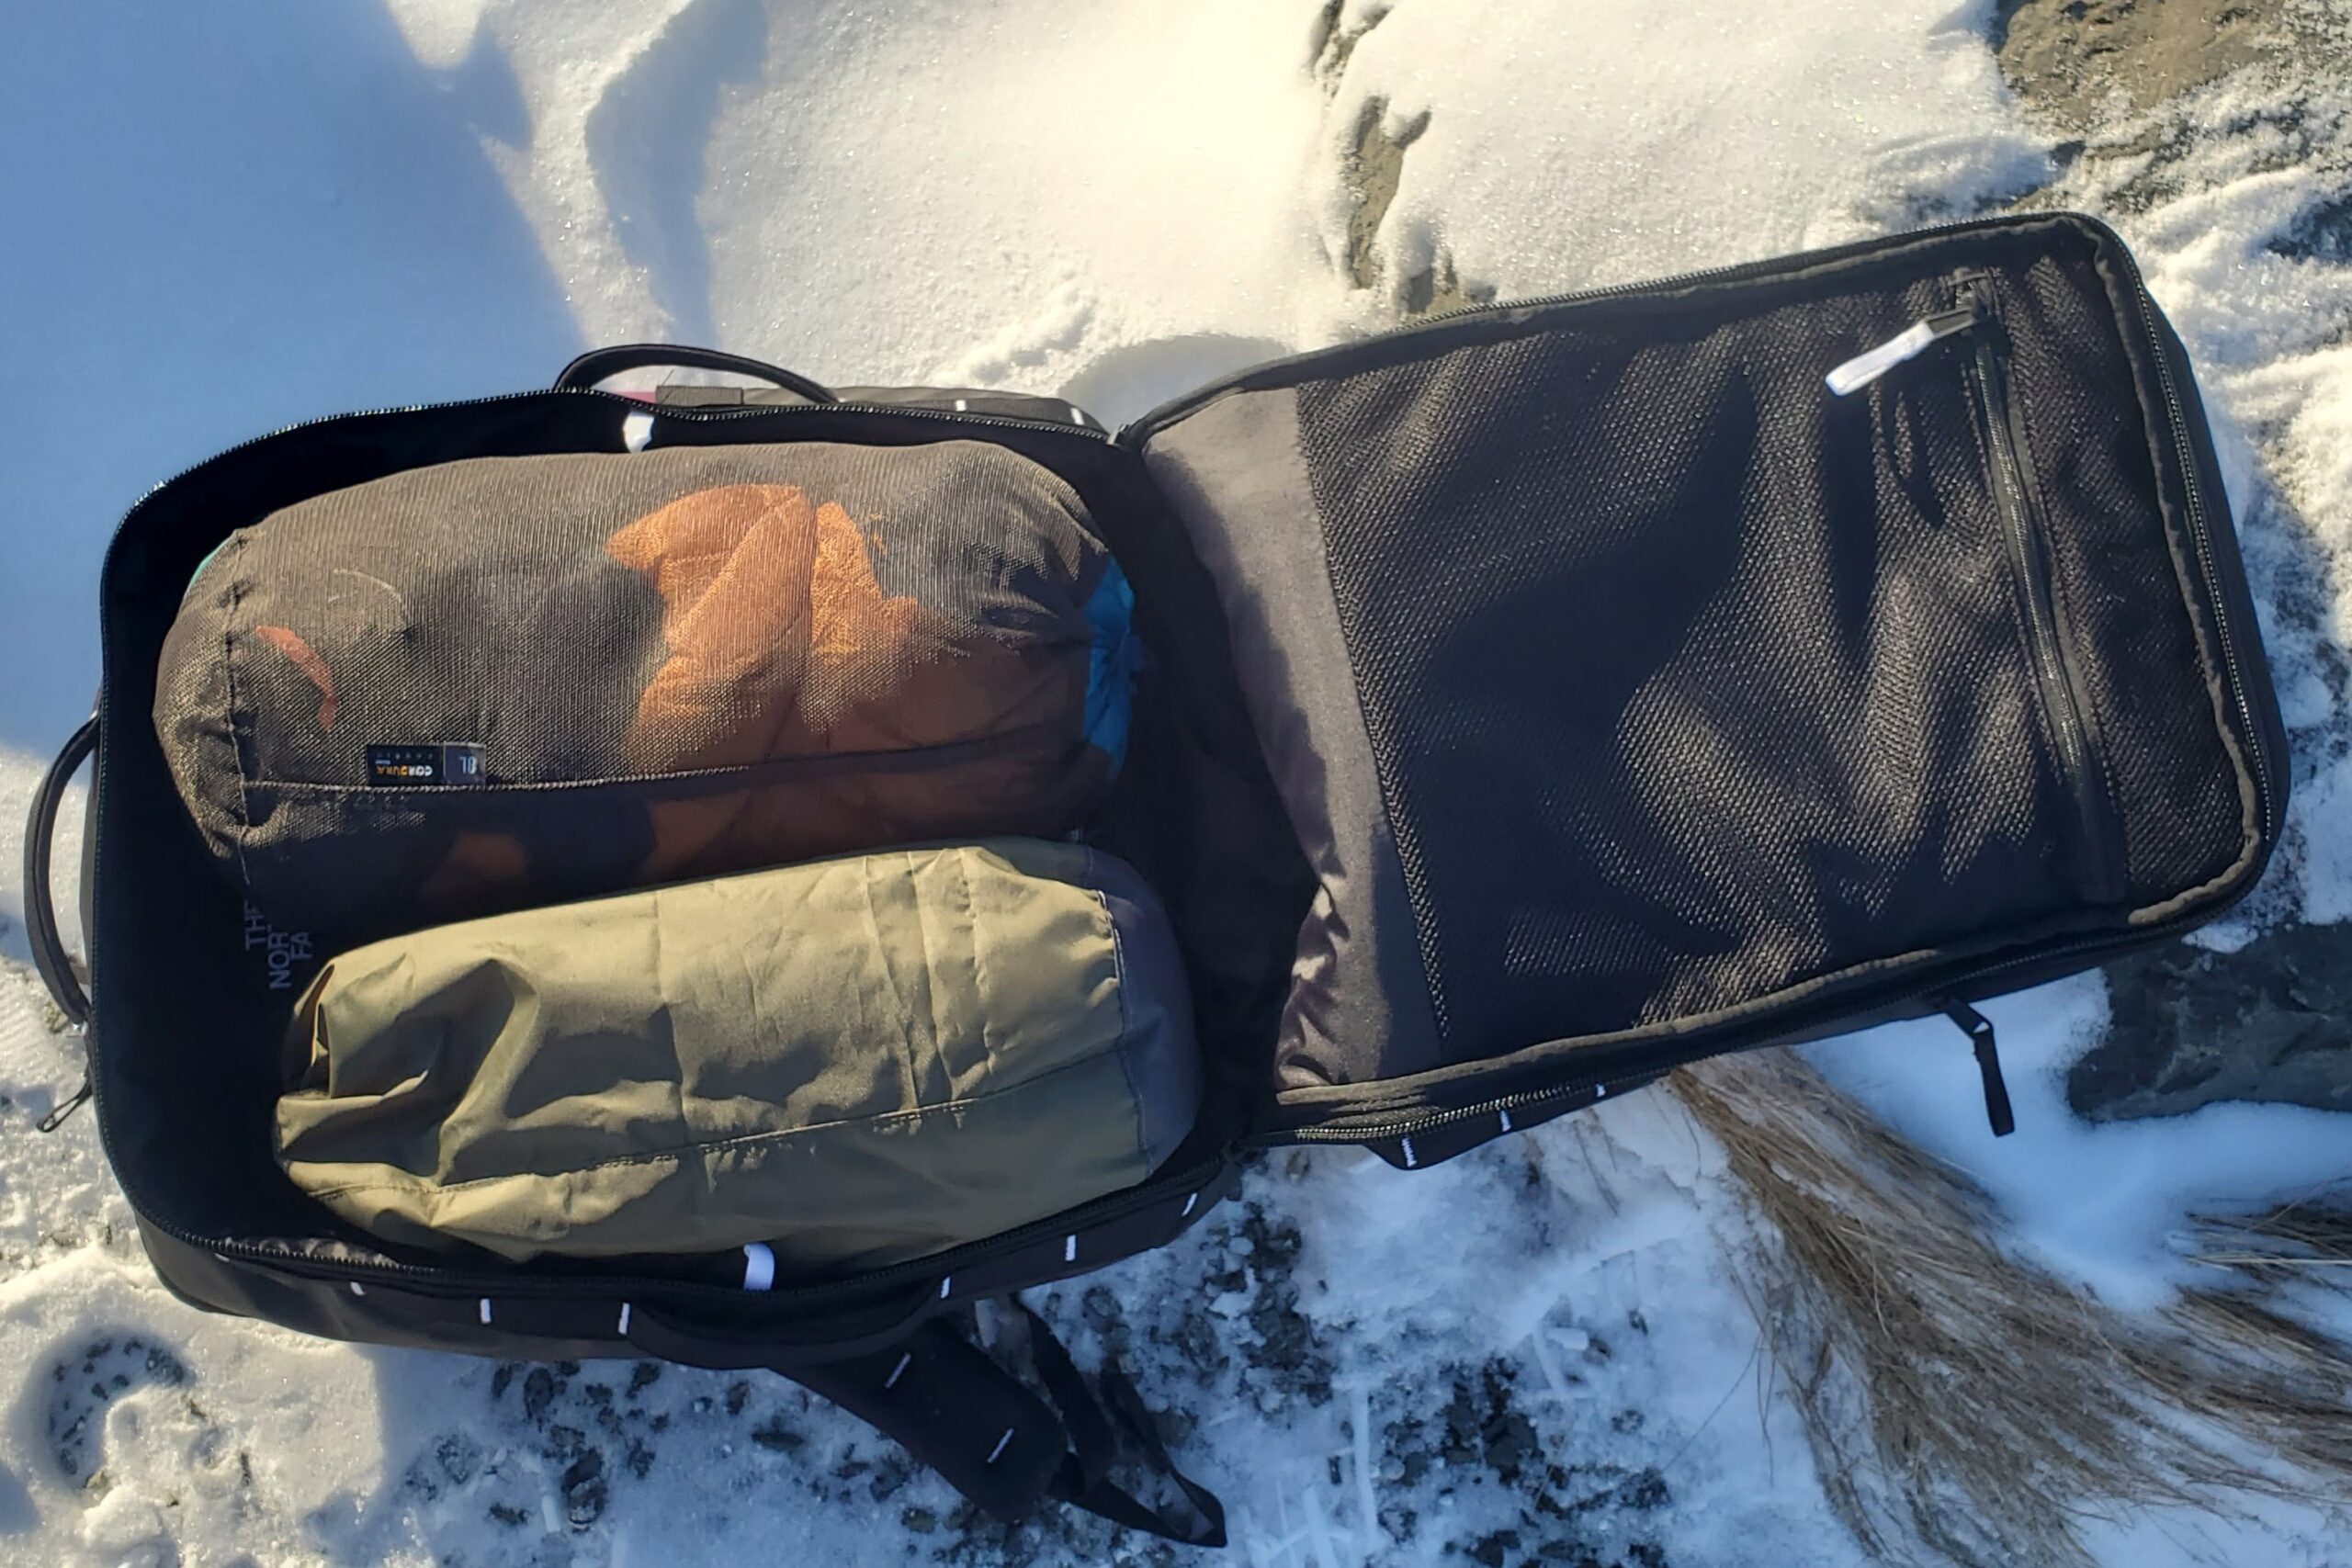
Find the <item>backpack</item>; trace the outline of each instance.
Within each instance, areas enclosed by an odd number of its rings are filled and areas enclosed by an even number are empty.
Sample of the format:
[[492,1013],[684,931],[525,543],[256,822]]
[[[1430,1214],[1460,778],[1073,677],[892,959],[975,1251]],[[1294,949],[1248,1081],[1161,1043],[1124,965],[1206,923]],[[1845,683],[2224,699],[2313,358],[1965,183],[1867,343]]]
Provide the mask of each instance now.
[[[2086,217],[2043,212],[1979,220],[1663,281],[1466,310],[1238,372],[1110,433],[1065,402],[970,389],[830,389],[731,355],[652,344],[587,353],[542,392],[336,416],[259,437],[169,479],[121,522],[100,579],[104,681],[97,708],[42,781],[28,840],[28,923],[44,981],[85,1036],[103,1142],[162,1280],[196,1305],[340,1338],[546,1360],[625,1354],[782,1372],[870,1421],[989,1511],[1015,1517],[1053,1497],[1180,1541],[1222,1543],[1217,1501],[1177,1472],[1133,1386],[1113,1367],[1091,1387],[1047,1335],[1033,1333],[1037,1392],[957,1330],[969,1306],[1166,1245],[1230,1192],[1252,1152],[1294,1144],[1358,1144],[1409,1171],[1620,1094],[1704,1057],[1942,1012],[1975,1053],[1996,1132],[2011,1120],[1991,1027],[1971,1004],[2168,941],[2226,909],[2255,884],[2283,831],[2286,747],[2211,442],[2187,356],[2117,235]],[[949,1250],[789,1288],[752,1289],[726,1258],[649,1270],[502,1260],[454,1267],[356,1234],[291,1188],[267,1156],[284,1021],[324,953],[225,886],[181,807],[150,721],[161,646],[197,565],[235,528],[322,493],[464,458],[812,441],[892,447],[991,443],[1048,469],[1082,499],[1132,584],[1135,626],[1157,662],[1091,838],[1135,867],[1166,906],[1187,973],[1205,1078],[1199,1124],[1147,1179],[1102,1199]],[[67,778],[94,753],[86,997],[60,944],[47,891],[51,829]],[[649,407],[595,383],[652,364],[741,371],[765,389],[678,389]],[[1122,1450],[1175,1489],[1147,1504],[1111,1477]]]

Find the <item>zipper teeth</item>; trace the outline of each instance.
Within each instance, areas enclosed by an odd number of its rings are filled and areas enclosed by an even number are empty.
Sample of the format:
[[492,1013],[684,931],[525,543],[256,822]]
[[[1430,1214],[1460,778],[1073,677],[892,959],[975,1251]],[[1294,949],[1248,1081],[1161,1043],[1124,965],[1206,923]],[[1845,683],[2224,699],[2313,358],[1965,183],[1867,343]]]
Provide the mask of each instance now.
[[541,389],[437,402],[415,403],[347,411],[295,422],[246,438],[178,471],[150,488],[131,506],[134,512],[150,498],[204,468],[282,435],[348,420],[492,406],[538,398],[591,398],[628,411],[698,423],[795,414],[843,412],[905,415],[966,424],[1031,429],[1101,442],[1108,441],[1108,434],[1098,426],[1066,423],[1037,417],[936,409],[923,406],[867,402],[715,405],[662,405],[595,389]]
[[[1359,1143],[1369,1139],[1410,1135],[1511,1110],[1577,1097],[1605,1084],[1648,1080],[1682,1066],[1749,1048],[1742,1045],[1708,1045],[1659,1054],[1639,1067],[1584,1076],[1547,1088],[1508,1094],[1465,1107],[1340,1130],[1326,1125],[1292,1130],[1280,1135],[1281,1143]],[[2192,911],[2133,931],[2089,935],[1965,970],[1963,977],[1901,995],[1883,1007],[1923,1001],[1939,1005],[1948,993],[1986,977],[2100,950],[2124,951],[2191,930],[2243,897],[2246,889],[2241,887],[2213,911]]]
[[2007,416],[2007,378],[1992,367],[1997,352],[1989,339],[1978,344],[1978,389],[1996,476],[1997,507],[2002,513],[2026,592],[2029,633],[2037,679],[2052,711],[2071,783],[2081,786],[2087,761],[2081,717],[2055,642],[2054,613],[2048,591],[2040,527],[2023,479],[2023,465]]
[[2187,428],[2187,419],[2171,370],[2169,358],[2149,306],[2152,299],[2136,260],[2127,246],[2118,243],[2132,287],[2133,304],[2153,355],[2169,414],[2169,423],[2204,580],[2212,602],[2212,612],[2224,667],[2230,679],[2233,702],[2247,736],[2247,750],[2266,828],[2274,835],[2284,827],[2271,782],[2265,737],[2256,721],[2237,656],[2231,623],[2213,554],[2195,457]]
[[1984,305],[1984,327],[1975,346],[1976,386],[1986,435],[1996,508],[2002,514],[2025,600],[2028,638],[2044,710],[2050,715],[2062,755],[2061,761],[2085,836],[2084,849],[2098,867],[2102,896],[2108,877],[2105,822],[2095,793],[2089,744],[2080,703],[2060,646],[2049,576],[2047,527],[2030,490],[2012,414],[2014,404],[2002,354],[2004,343],[1988,281],[1971,281],[1962,288]]
[[1466,318],[1495,312],[1577,304],[1603,299],[1792,270],[1870,253],[1892,241],[1906,243],[1977,229],[2006,226],[2011,220],[2005,216],[1950,221],[1811,252],[1702,268],[1656,279],[1632,280],[1560,293],[1457,308],[1430,315],[1400,330],[1408,333],[1457,322]]
[[745,1303],[807,1303],[942,1278],[972,1263],[1018,1251],[1030,1243],[1077,1232],[1143,1209],[1178,1193],[1205,1190],[1216,1182],[1223,1167],[1214,1163],[1096,1201],[1093,1204],[932,1256],[863,1273],[847,1280],[754,1292],[703,1280],[616,1275],[541,1277],[483,1273],[389,1261],[341,1258],[326,1264],[304,1255],[247,1242],[218,1241],[193,1235],[141,1212],[141,1220],[188,1247],[298,1273],[318,1267],[323,1279],[339,1280],[353,1274],[446,1288],[452,1297],[484,1295],[499,1299],[556,1299],[633,1292]]
[[1223,394],[1269,373],[1296,367],[1375,342],[1385,342],[1451,327],[1486,316],[1578,305],[1619,297],[1785,272],[1867,254],[1894,242],[1905,243],[2011,225],[2016,220],[2007,215],[1954,220],[1810,252],[1706,267],[1658,278],[1632,280],[1568,291],[1454,308],[1389,328],[1369,337],[1267,361],[1156,408],[1120,428],[1113,439],[1120,445],[1138,446],[1158,429]]

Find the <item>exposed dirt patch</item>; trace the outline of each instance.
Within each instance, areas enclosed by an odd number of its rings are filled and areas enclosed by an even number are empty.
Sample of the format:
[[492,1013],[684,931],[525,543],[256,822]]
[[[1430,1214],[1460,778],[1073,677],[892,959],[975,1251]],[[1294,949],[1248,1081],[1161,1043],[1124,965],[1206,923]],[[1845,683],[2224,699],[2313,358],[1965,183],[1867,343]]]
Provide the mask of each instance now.
[[1349,221],[1346,268],[1355,287],[1368,288],[1380,282],[1381,269],[1374,249],[1374,237],[1386,216],[1401,179],[1405,151],[1428,129],[1428,113],[1412,118],[1393,132],[1386,128],[1387,102],[1376,98],[1366,100],[1358,120],[1352,148],[1342,163],[1341,176],[1352,205]]
[[[2322,196],[2267,242],[2272,253],[2330,265],[2352,261],[2352,130],[2336,86],[2352,72],[2352,22],[2336,0],[2001,0],[1991,35],[2003,72],[2031,118],[2058,138],[2059,178],[2017,204],[2022,208],[2077,206],[2128,218],[2233,179],[2291,168]],[[2352,994],[2339,977],[2352,963],[2352,928],[2276,925],[2233,953],[2170,946],[2108,967],[2113,1021],[2067,1077],[2070,1104],[2093,1121],[2183,1113],[2219,1100],[2281,1100],[2329,1109],[2352,1109],[2352,1027],[2344,1022]],[[2317,566],[2271,587],[2273,624],[2293,634],[2321,629],[2331,614]],[[2306,759],[2339,749],[2347,675],[2340,648],[2323,632],[2311,642],[2338,716],[2319,734],[2299,733],[2293,745]],[[2311,538],[2289,486],[2239,497],[2239,525]],[[2247,432],[2259,444],[2277,433]]]
[[2215,1100],[2285,1101],[2339,1111],[2352,1110],[2352,927],[2290,925],[2266,931],[2245,948],[2227,955],[2179,943],[2109,967],[2113,1019],[2101,1045],[2077,1062],[2067,1078],[2068,1098],[2076,1112],[2095,1120],[2181,1113]]
[[2087,128],[2120,107],[2143,111],[2275,52],[2284,46],[2288,31],[2279,0],[2001,0],[1991,36],[2006,76],[2041,109]]
[[[1430,111],[1394,119],[1388,100],[1374,96],[1363,101],[1340,157],[1340,176],[1349,212],[1340,267],[1353,287],[1363,289],[1387,288],[1397,314],[1408,319],[1489,302],[1495,289],[1461,278],[1452,255],[1440,245],[1429,265],[1395,277],[1378,239],[1400,186],[1406,152],[1430,128]],[[1389,6],[1368,10],[1351,23],[1343,22],[1341,0],[1329,0],[1309,42],[1310,71],[1328,98],[1338,98],[1349,62],[1359,43],[1393,12]]]

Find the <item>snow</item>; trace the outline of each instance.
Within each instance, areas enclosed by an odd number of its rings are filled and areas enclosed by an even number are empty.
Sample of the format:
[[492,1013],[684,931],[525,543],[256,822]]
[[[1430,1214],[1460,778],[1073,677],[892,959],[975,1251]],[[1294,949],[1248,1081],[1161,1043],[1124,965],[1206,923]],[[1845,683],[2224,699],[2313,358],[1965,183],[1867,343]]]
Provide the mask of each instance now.
[[[1114,8],[1006,0],[903,6],[754,0],[390,0],[385,7],[228,6],[27,11],[0,58],[0,271],[25,389],[11,413],[0,660],[0,954],[22,959],[19,822],[37,767],[82,714],[96,680],[95,574],[112,520],[150,484],[236,439],[327,411],[496,392],[542,381],[584,343],[661,336],[709,341],[834,381],[998,384],[1068,397],[1113,423],[1226,369],[1385,324],[1419,276],[1525,296],[1736,261],[1994,207],[2038,186],[2120,224],[2200,367],[2296,748],[2295,838],[2250,908],[2205,940],[2238,945],[2269,921],[2352,919],[2352,265],[2315,239],[2352,164],[2352,96],[2322,71],[2264,66],[2064,151],[2012,101],[1984,44],[1988,3],[1842,0],[1758,15],[1733,1],[1459,0],[1144,0]],[[1716,1147],[1656,1090],[1408,1176],[1349,1150],[1282,1155],[1179,1246],[1036,1296],[1085,1361],[1118,1349],[1149,1397],[1197,1420],[1180,1457],[1232,1505],[1236,1561],[1264,1568],[1436,1562],[1514,1530],[1511,1562],[1570,1540],[1602,1562],[1860,1562],[1824,1505],[1731,1261],[1746,1222]],[[9,966],[0,991],[0,1562],[903,1561],[959,1549],[953,1495],[859,1427],[776,1381],[600,1362],[565,1371],[324,1344],[187,1310],[153,1282],[85,1113],[46,1140],[27,1130],[75,1075],[28,974]],[[1968,1050],[1948,1024],[1910,1024],[1809,1048],[1813,1059],[1907,1135],[1979,1175],[2011,1222],[2008,1246],[2124,1304],[2147,1305],[2185,1277],[2168,1242],[2188,1208],[2258,1202],[2344,1175],[2342,1119],[2278,1107],[2219,1106],[2171,1122],[2085,1127],[2066,1113],[2061,1077],[2105,1020],[2102,983],[2089,976],[1993,1003],[2020,1131],[1990,1140]],[[2271,1511],[2252,1522],[2128,1520],[2098,1538],[2108,1562],[2327,1561],[2309,1520]],[[1385,219],[1366,242],[1351,233],[1352,162],[1368,116],[1404,147]],[[1114,1561],[1109,1534],[1056,1522],[970,1541],[978,1561]],[[57,871],[71,931],[78,795]]]
[[2352,643],[2352,348],[2343,342],[2352,313],[2352,271],[2340,236],[2345,172],[2352,167],[2352,90],[2344,73],[2323,64],[2306,72],[2261,68],[2209,85],[2164,108],[2103,129],[2098,141],[2124,149],[2164,144],[2180,149],[2175,161],[2153,169],[2145,153],[2079,163],[2053,190],[2064,203],[2111,209],[2189,350],[2217,424],[2267,648],[2277,669],[2282,714],[2297,742],[2293,846],[2251,911],[2256,920],[2300,915],[2315,923],[2352,919],[2352,797],[2339,782],[2352,731],[2345,649]]
[[2295,1107],[2224,1102],[2179,1118],[2088,1124],[2067,1111],[2064,1072],[2107,1021],[2106,988],[2098,976],[2086,975],[1979,1006],[1996,1026],[2019,1130],[1996,1141],[1980,1112],[1978,1068],[1952,1026],[1940,1019],[1894,1025],[1806,1048],[1813,1063],[1912,1141],[1969,1173],[1998,1201],[2014,1228],[2008,1243],[2054,1272],[2089,1286],[2103,1301],[2131,1309],[2160,1306],[2176,1285],[2198,1282],[2194,1270],[2169,1260],[2168,1241],[2189,1209],[2246,1211],[2280,1196],[2313,1191],[2347,1175],[2344,1116]]
[[1447,247],[1510,298],[1673,274],[1836,243],[1965,213],[1990,198],[2031,187],[2046,172],[2042,150],[2010,113],[1981,33],[1990,5],[1846,0],[1779,9],[1768,28],[1740,0],[1700,0],[1671,6],[1523,5],[1506,0],[1454,5],[1349,6],[1340,30],[1387,11],[1352,51],[1329,126],[1351,130],[1364,104],[1381,104],[1392,127],[1429,114],[1429,130],[1412,145],[1381,244],[1388,276],[1403,276]]

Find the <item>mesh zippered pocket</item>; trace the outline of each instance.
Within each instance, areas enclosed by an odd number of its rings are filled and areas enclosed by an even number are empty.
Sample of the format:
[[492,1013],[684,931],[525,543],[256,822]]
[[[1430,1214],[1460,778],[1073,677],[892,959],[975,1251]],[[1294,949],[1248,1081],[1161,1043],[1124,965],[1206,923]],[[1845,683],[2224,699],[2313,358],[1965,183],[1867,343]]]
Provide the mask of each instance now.
[[[1303,932],[1276,1063],[1286,1123],[1342,1125],[1358,1104],[1480,1106],[1487,1082],[1525,1092],[1774,1036],[1774,1021],[1942,992],[2045,952],[2090,952],[2222,906],[2266,851],[2236,710],[2220,707],[2205,618],[2222,592],[2198,508],[2180,502],[2178,401],[2152,402],[2135,277],[2111,234],[2061,215],[2003,220],[1565,301],[1498,308],[1244,374],[1131,432],[1221,583],[1259,735],[1323,887]],[[1983,333],[1953,292],[1960,273],[1986,278],[2001,305]]]
[[2056,605],[2047,513],[2041,501],[2024,411],[2012,393],[2007,369],[2008,338],[2001,319],[1996,285],[1987,274],[1969,274],[1960,278],[1954,292],[1975,317],[1969,353],[1993,494],[2010,546],[2019,594],[2019,611],[2043,713],[2075,807],[2085,884],[2090,897],[2104,903],[2122,897],[2116,811],[2087,699],[2082,694]]

